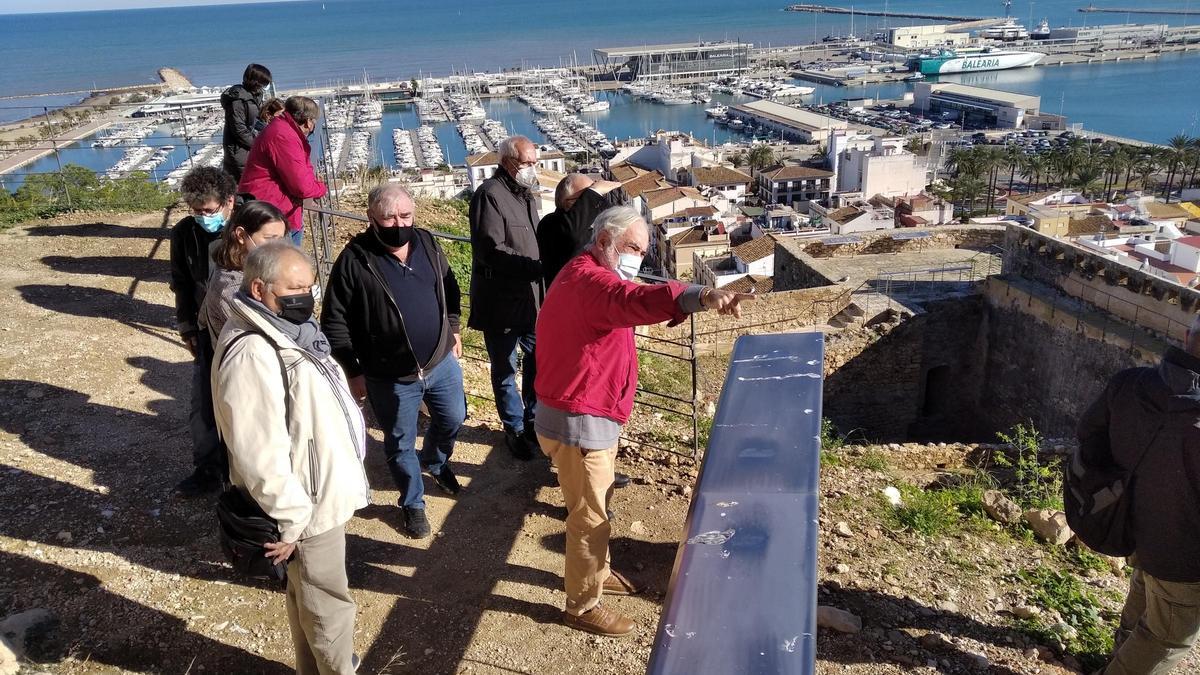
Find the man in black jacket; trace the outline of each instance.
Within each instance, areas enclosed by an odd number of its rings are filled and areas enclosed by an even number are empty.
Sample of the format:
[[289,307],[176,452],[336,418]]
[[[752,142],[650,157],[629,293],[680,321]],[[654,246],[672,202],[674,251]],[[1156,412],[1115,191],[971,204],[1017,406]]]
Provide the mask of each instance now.
[[263,102],[263,91],[272,82],[270,70],[260,64],[252,63],[244,71],[242,83],[231,87],[221,94],[220,102],[224,111],[223,146],[224,155],[222,168],[235,179],[235,183],[240,181],[250,149],[258,132],[256,127]]
[[[495,175],[483,182],[472,197],[469,210],[470,230],[473,254],[469,327],[482,331],[490,362],[493,392],[509,449],[518,459],[531,460],[538,447],[533,422],[536,399],[534,391],[535,363],[535,325],[543,294],[542,281],[543,272],[536,234],[538,219],[537,201],[532,191],[537,188],[537,148],[527,137],[512,136],[499,143],[500,166]],[[518,349],[523,353],[521,389],[517,390],[516,379]]]
[[[360,400],[367,397],[385,434],[385,450],[390,471],[401,494],[399,505],[404,509],[406,533],[417,539],[430,535],[430,526],[426,518],[422,466],[430,473],[436,486],[448,494],[456,494],[461,488],[449,464],[457,434],[467,414],[462,372],[457,359],[461,356],[459,285],[447,258],[430,231],[414,227],[415,204],[407,191],[398,184],[388,183],[372,190],[368,198],[369,229],[353,238],[338,257],[329,277],[321,319],[322,330],[331,343],[332,355],[345,370],[352,393]],[[431,418],[419,458],[415,449],[419,406],[424,402]]]
[[1134,472],[1132,484],[1132,525],[1137,548],[1129,563],[1135,568],[1120,624],[1113,656],[1104,675],[1165,674],[1187,655],[1200,632],[1200,316],[1190,327],[1184,349],[1170,348],[1158,366],[1128,369],[1115,375],[1097,401],[1088,409],[1079,424],[1080,457],[1086,466],[1113,466]]
[[172,228],[170,239],[171,288],[175,297],[177,326],[183,343],[193,357],[193,371],[189,423],[193,449],[193,473],[175,487],[182,496],[192,497],[215,491],[220,485],[219,443],[212,406],[212,395],[209,375],[213,348],[207,330],[201,330],[198,324],[198,313],[204,298],[209,272],[209,247],[219,236],[234,209],[236,184],[232,177],[220,169],[212,167],[199,167],[188,172],[180,183],[180,192],[191,213]]
[[596,181],[583,173],[570,173],[560,181],[555,192],[555,211],[542,218],[538,226],[537,237],[542,261],[545,287],[547,291],[560,270],[572,258],[587,248],[593,238],[593,222],[600,213],[613,206],[627,204],[627,196],[620,183],[609,181]]

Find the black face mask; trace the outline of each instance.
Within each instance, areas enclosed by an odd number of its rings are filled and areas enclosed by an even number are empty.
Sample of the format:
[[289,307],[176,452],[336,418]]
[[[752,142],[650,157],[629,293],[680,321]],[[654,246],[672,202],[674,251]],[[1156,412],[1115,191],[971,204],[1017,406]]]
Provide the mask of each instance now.
[[277,314],[283,319],[297,325],[304,324],[312,318],[315,306],[315,299],[311,291],[303,293],[285,296],[276,296],[282,310]]
[[414,228],[402,226],[392,227],[382,227],[373,223],[372,228],[378,241],[389,249],[399,249],[409,244],[412,239],[414,232]]

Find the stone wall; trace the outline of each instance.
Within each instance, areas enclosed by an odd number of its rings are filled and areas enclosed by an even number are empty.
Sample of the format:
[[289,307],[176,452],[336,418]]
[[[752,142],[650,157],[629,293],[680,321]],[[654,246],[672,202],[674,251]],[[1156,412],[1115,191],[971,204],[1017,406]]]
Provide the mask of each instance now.
[[1137,330],[1102,330],[1104,316],[1080,303],[1066,304],[1052,291],[1028,282],[1020,283],[993,278],[984,286],[987,305],[984,388],[980,414],[993,429],[1006,429],[1019,422],[1030,422],[1045,435],[1055,437],[1073,437],[1079,417],[1115,373],[1125,368],[1155,363],[1167,344]]
[[[748,334],[786,332],[826,323],[850,303],[850,294],[842,285],[831,285],[820,287],[778,292],[765,293],[741,305],[741,317],[723,316],[713,312],[702,312],[695,315],[696,340],[700,345],[701,354],[723,353],[723,349],[731,346],[738,336]],[[672,328],[662,324],[639,329],[639,333],[669,340],[686,341],[690,333],[689,320]],[[656,349],[673,349],[672,345],[660,345]]]
[[1176,341],[1181,341],[1200,306],[1200,292],[1105,258],[1077,244],[1043,235],[1028,228],[1012,225],[1006,232],[1004,270],[1005,276],[1026,279],[1039,282],[1105,311],[1114,317]]
[[986,437],[989,423],[976,414],[983,374],[979,343],[984,313],[983,303],[979,296],[928,302],[925,312],[904,320],[831,335],[826,342],[824,413],[844,433],[855,431],[874,441],[965,439]]
[[993,225],[967,225],[963,226],[938,226],[920,230],[931,233],[929,237],[917,239],[896,239],[892,236],[914,231],[909,229],[889,230],[872,233],[859,233],[860,242],[827,246],[819,240],[796,240],[802,252],[814,258],[844,257],[858,255],[924,251],[929,250],[962,248],[980,250],[1003,245],[1005,241],[1005,227]]

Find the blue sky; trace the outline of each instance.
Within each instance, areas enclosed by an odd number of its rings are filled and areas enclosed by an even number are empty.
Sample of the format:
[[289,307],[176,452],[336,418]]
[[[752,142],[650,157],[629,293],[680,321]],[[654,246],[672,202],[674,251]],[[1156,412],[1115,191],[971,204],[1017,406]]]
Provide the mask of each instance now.
[[49,12],[136,9],[185,6],[229,4],[241,4],[276,1],[280,0],[0,0],[0,14],[11,13],[38,13]]

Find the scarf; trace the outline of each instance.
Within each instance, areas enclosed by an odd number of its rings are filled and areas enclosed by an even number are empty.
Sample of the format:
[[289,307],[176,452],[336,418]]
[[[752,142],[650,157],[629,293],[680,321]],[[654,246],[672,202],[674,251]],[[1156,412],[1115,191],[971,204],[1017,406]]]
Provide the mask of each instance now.
[[321,360],[328,358],[331,352],[331,347],[327,339],[323,334],[314,317],[302,324],[295,324],[280,317],[262,303],[248,295],[243,291],[239,290],[235,297],[241,300],[256,311],[274,327],[298,345],[302,349]]

